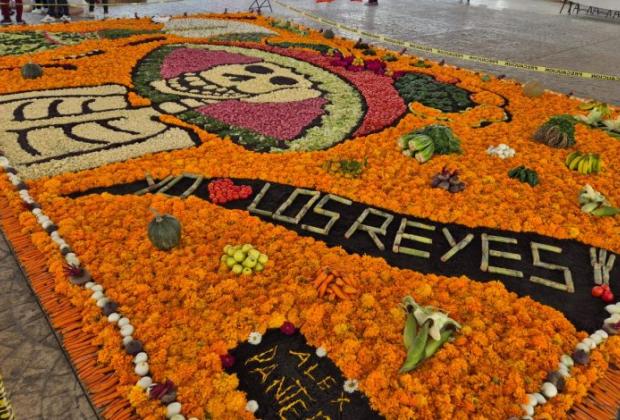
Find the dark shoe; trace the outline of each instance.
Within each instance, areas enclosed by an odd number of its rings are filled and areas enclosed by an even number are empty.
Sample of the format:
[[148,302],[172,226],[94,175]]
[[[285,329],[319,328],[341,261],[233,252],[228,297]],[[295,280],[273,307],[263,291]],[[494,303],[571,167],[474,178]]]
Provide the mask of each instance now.
[[12,23],[11,19],[3,19],[0,23],[2,25],[11,25],[13,22]]
[[26,25],[27,23],[25,21],[20,19],[21,20],[17,20],[16,23],[16,24],[21,25]]

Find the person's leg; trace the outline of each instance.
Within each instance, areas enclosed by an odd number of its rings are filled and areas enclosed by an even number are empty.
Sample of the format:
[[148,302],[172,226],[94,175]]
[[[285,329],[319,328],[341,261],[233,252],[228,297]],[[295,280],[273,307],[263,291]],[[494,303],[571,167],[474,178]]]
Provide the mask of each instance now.
[[16,22],[19,23],[24,23],[23,18],[22,20],[23,10],[23,0],[15,0],[16,8]]
[[103,5],[104,15],[107,15],[109,11],[108,4],[108,0],[102,0]]
[[10,23],[11,23],[10,14],[10,9],[9,0],[0,0],[0,6],[2,14],[3,19],[2,22],[3,24]]
[[95,0],[88,0],[89,6],[89,13],[94,13],[95,7]]
[[66,19],[70,20],[67,0],[58,0],[57,5],[58,3],[60,17],[65,17],[65,21]]

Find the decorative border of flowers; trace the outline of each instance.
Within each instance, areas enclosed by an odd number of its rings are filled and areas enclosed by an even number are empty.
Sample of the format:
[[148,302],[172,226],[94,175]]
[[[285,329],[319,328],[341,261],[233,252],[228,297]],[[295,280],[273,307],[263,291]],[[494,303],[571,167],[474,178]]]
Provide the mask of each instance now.
[[[79,259],[65,240],[58,232],[58,227],[43,211],[40,206],[30,195],[26,185],[19,176],[16,169],[10,165],[9,161],[0,151],[0,167],[4,169],[8,179],[15,188],[23,202],[35,217],[41,228],[47,232],[52,240],[58,247],[68,267],[67,271],[74,270],[80,270],[80,279],[72,283],[83,285],[84,289],[92,292],[90,297],[95,304],[107,317],[108,322],[117,326],[127,353],[133,355],[134,371],[140,378],[136,384],[148,394],[153,386],[157,385],[149,374],[148,355],[139,340],[135,340],[132,335],[136,330],[127,317],[124,317],[118,309],[118,305],[105,295],[103,286],[93,281],[87,271],[82,267]],[[182,404],[174,400],[166,405],[166,417],[172,420],[185,420],[185,417],[181,414]],[[188,420],[198,420],[193,417]]]

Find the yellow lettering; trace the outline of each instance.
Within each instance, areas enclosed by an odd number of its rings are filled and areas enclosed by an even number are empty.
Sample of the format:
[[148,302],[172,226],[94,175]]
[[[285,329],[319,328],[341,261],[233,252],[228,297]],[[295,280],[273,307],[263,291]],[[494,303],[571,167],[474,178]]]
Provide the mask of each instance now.
[[309,417],[305,420],[331,420],[331,417],[324,414],[323,414],[322,410],[312,417]]
[[346,397],[345,396],[343,391],[338,399],[330,401],[332,402],[330,403],[337,404],[338,404],[339,408],[339,412],[342,413],[343,409],[343,405],[350,402],[350,399]]
[[247,365],[254,362],[257,363],[265,363],[270,362],[275,358],[277,351],[277,347],[279,346],[275,346],[270,349],[264,352],[254,356],[246,361],[244,365]]
[[280,417],[280,419],[285,420],[289,419],[286,415],[290,410],[295,416],[296,417],[300,417],[300,413],[297,410],[297,406],[300,405],[303,407],[303,411],[308,409],[306,402],[300,399],[298,399],[293,401],[289,404],[281,408],[278,413]]
[[[280,379],[276,380],[265,390],[269,393],[275,386],[276,388],[274,397],[279,404],[285,401],[284,397],[286,397],[286,394],[295,386],[293,385],[286,387],[284,385],[286,377],[281,377]],[[290,396],[285,399],[290,399]]]
[[299,358],[300,360],[300,364],[299,362],[298,366],[301,366],[308,361],[311,356],[310,353],[303,352],[299,352],[289,351],[290,354]]
[[307,376],[314,382],[316,382],[316,380],[314,376],[310,373],[318,367],[318,364],[314,364],[314,365],[305,370],[303,373]]
[[321,390],[325,391],[329,389],[332,386],[336,384],[336,380],[332,377],[331,376],[327,376],[322,380],[318,382],[317,381],[317,385]]
[[265,383],[271,373],[276,369],[277,365],[278,364],[274,364],[264,367],[259,367],[252,370],[249,372],[256,373],[261,377],[261,383]]

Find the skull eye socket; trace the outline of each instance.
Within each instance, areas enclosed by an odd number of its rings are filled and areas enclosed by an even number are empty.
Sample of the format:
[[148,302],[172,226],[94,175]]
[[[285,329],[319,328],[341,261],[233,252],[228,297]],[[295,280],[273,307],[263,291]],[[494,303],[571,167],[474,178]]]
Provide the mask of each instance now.
[[273,73],[273,70],[267,67],[260,65],[250,65],[245,67],[245,70],[251,73],[260,74],[268,74]]
[[271,78],[270,77],[270,82],[275,85],[278,85],[289,86],[297,84],[297,80],[294,79],[289,77],[281,76],[276,76]]

